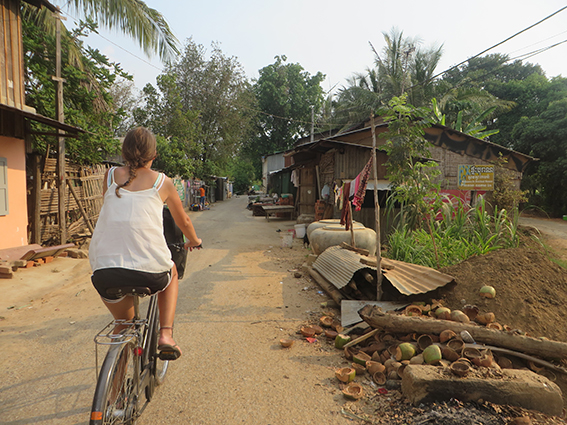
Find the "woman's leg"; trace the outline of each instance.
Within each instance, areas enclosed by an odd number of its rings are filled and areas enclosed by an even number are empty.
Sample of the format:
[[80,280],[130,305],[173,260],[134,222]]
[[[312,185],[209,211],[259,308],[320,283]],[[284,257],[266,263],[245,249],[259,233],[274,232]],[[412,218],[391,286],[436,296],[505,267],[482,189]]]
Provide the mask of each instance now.
[[[113,316],[115,320],[122,320],[129,321],[133,319],[134,315],[134,307],[133,298],[129,296],[125,296],[121,301],[114,303],[110,303],[103,300],[103,302],[106,306]],[[114,332],[117,333],[127,326],[116,326]]]
[[160,313],[160,337],[158,343],[160,345],[165,344],[176,345],[172,336],[173,334],[173,327],[178,294],[178,274],[175,264],[172,269],[172,274],[171,281],[166,289],[158,294],[158,302]]

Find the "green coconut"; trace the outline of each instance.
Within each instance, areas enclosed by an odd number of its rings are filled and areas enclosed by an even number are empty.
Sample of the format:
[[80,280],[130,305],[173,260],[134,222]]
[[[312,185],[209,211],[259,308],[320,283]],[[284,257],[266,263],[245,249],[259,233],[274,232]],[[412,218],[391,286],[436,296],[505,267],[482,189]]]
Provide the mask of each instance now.
[[408,342],[406,342],[398,345],[395,355],[395,359],[399,361],[412,359],[411,358],[416,354],[416,349],[414,345]]
[[339,349],[341,349],[345,346],[344,345],[351,341],[351,337],[347,335],[342,334],[338,334],[335,339],[335,347]]
[[480,289],[479,294],[482,297],[487,298],[491,298],[489,299],[495,298],[496,292],[494,287],[486,285],[487,286],[484,286]]
[[350,368],[346,367],[348,368],[342,368],[335,371],[335,376],[342,382],[347,383],[351,382],[355,379],[356,373],[355,369],[354,368]]
[[440,347],[437,345],[431,345],[427,347],[426,347],[422,354],[424,359],[425,363],[430,364],[434,364],[438,363],[441,359],[442,357],[442,353]]
[[441,319],[449,320],[450,318],[451,311],[449,308],[445,307],[440,307],[435,310],[435,314],[436,318]]

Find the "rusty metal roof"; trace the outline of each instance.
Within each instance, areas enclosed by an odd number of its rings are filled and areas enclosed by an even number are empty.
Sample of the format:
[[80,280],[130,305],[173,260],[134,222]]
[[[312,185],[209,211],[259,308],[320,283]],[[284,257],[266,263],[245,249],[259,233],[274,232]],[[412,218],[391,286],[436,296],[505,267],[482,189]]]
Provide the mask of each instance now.
[[313,269],[320,273],[323,277],[337,288],[340,289],[346,286],[350,281],[355,273],[361,269],[367,269],[376,270],[376,267],[361,263],[360,259],[361,255],[349,250],[341,248],[340,246],[331,246],[318,256],[313,265]]
[[[405,295],[411,295],[429,292],[445,285],[455,280],[452,276],[440,272],[434,269],[426,267],[385,258],[381,258],[381,266],[384,277],[401,293]],[[347,285],[358,270],[367,268],[376,271],[376,258],[364,256],[352,251],[334,245],[321,253],[313,264],[313,268],[338,289],[342,288]]]
[[[381,268],[384,276],[401,294],[408,295],[424,293],[434,290],[447,284],[455,280],[455,278],[431,268],[386,258],[381,258]],[[375,257],[373,263],[376,264]]]

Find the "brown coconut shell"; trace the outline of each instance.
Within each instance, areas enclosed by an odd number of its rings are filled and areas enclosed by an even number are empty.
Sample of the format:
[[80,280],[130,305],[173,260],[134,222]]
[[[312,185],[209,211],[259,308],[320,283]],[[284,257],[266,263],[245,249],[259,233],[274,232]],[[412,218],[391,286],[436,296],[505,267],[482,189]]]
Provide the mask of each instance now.
[[511,360],[508,358],[503,356],[499,356],[497,362],[499,366],[503,369],[509,369],[513,368],[513,364]]
[[301,334],[306,337],[313,337],[316,335],[316,331],[313,327],[309,326],[305,326],[300,329]]
[[311,325],[311,328],[315,330],[315,334],[318,334],[316,335],[323,333],[323,328],[321,326],[317,325]]
[[353,359],[353,355],[357,353],[359,351],[353,347],[348,347],[343,349],[344,351],[345,358],[348,360],[352,360]]
[[447,346],[446,346],[441,349],[441,350],[443,358],[444,358],[452,362],[453,362],[459,359],[460,357],[459,353]]
[[468,316],[470,320],[475,320],[476,316],[479,314],[479,308],[475,305],[465,305],[462,311]]
[[334,340],[338,334],[336,331],[330,329],[326,329],[324,332],[325,335],[327,339]]
[[451,371],[456,375],[460,377],[463,377],[467,375],[470,371],[470,366],[463,362],[453,362],[450,367]]
[[487,328],[492,329],[499,330],[503,330],[503,326],[496,322],[491,322],[493,323],[488,323],[486,326]]
[[280,339],[280,345],[285,348],[289,348],[290,347],[294,344],[294,340],[290,339]]
[[342,391],[342,392],[345,396],[346,397],[350,399],[357,400],[363,397],[364,393],[363,388],[360,384],[354,382],[350,382]]
[[431,335],[425,334],[422,335],[417,338],[417,344],[418,348],[422,351],[428,346],[432,344],[433,342]]
[[329,327],[333,324],[333,318],[329,316],[323,316],[320,318],[320,322],[322,326]]
[[384,385],[387,379],[385,373],[383,372],[378,372],[380,371],[373,373],[372,377],[375,383],[379,385]]
[[366,364],[366,368],[370,374],[371,375],[373,375],[377,372],[384,372],[387,368],[381,363],[373,361],[368,361]]
[[444,343],[445,343],[451,339],[456,337],[457,336],[455,332],[451,330],[447,329],[447,330],[442,331],[439,336],[439,342]]
[[352,368],[355,369],[356,373],[356,376],[361,376],[366,374],[366,369],[363,365],[356,363],[353,362],[351,365]]
[[407,316],[421,316],[422,314],[422,307],[415,305],[412,304],[405,308],[404,313]]
[[495,317],[494,313],[490,312],[486,313],[484,313],[478,314],[475,320],[479,323],[482,324],[486,325],[495,321]]
[[355,369],[348,367],[346,368],[342,368],[335,371],[335,375],[339,381],[346,383],[353,381],[356,375],[356,373]]
[[452,349],[457,353],[461,353],[462,349],[464,348],[465,344],[463,340],[456,338],[454,338],[448,341],[447,342],[447,347],[451,348]]

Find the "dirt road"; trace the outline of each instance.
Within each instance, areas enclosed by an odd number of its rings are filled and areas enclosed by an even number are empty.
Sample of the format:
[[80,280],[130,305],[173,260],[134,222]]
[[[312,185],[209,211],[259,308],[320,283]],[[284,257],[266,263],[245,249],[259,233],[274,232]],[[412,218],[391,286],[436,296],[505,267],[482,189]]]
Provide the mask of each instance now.
[[[301,340],[295,333],[313,311],[320,315],[319,303],[327,299],[314,284],[304,277],[297,279],[289,269],[309,252],[296,240],[292,249],[280,247],[279,229],[286,232],[295,222],[273,220],[268,223],[263,217],[253,217],[246,207],[247,198],[242,197],[215,204],[212,209],[190,215],[206,249],[189,254],[188,270],[181,284],[174,336],[184,351],[183,357],[171,365],[166,382],[146,409],[139,423],[143,424],[341,424],[352,423],[339,413],[345,402],[334,380],[334,368],[344,361],[338,350]],[[95,382],[95,361],[93,337],[109,320],[109,315],[92,289],[84,268],[87,260],[68,260],[79,262],[78,275],[58,276],[53,268],[45,268],[44,295],[38,288],[31,303],[14,290],[14,281],[1,282],[13,299],[3,299],[0,326],[2,357],[0,361],[0,422],[7,425],[38,424],[87,424]],[[290,335],[298,340],[291,349],[280,349],[279,339]],[[22,285],[31,284],[21,277]]]

